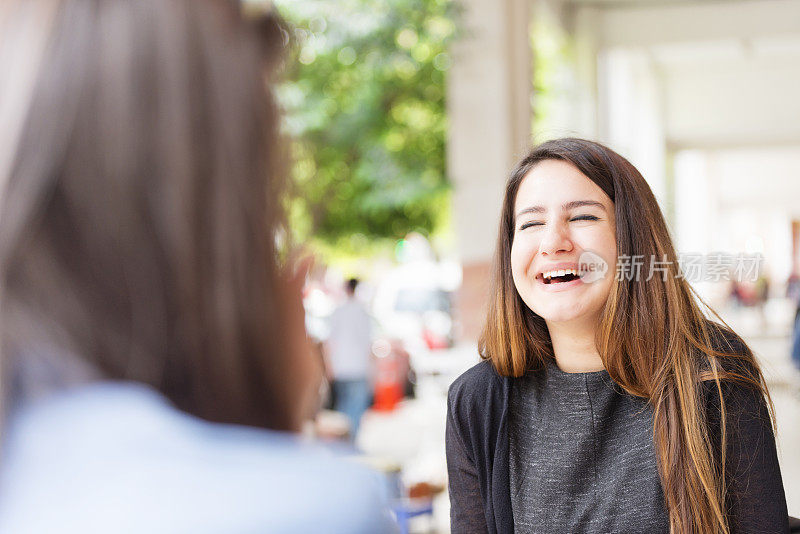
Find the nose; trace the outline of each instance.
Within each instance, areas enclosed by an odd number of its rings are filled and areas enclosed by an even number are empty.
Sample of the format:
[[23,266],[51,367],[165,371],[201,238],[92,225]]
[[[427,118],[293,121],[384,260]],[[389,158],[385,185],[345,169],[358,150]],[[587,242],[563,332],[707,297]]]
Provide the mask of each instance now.
[[568,229],[565,225],[557,223],[552,223],[545,226],[544,233],[539,248],[541,253],[547,255],[554,255],[560,252],[569,252],[574,248],[569,235]]

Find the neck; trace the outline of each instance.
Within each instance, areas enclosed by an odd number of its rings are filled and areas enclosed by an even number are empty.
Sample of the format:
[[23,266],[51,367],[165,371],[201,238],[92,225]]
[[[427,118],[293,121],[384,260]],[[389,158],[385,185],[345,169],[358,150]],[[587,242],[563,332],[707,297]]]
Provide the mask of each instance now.
[[605,368],[596,346],[595,338],[596,321],[571,321],[566,323],[552,322],[547,322],[557,366],[563,371],[570,373],[601,371]]

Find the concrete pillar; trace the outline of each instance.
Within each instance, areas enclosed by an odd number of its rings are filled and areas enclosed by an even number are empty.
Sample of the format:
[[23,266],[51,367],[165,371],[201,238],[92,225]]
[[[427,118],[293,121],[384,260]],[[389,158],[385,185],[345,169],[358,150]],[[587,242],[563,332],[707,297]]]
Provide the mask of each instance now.
[[[550,63],[550,71],[546,76],[547,95],[534,121],[533,129],[536,143],[559,137],[582,137],[592,139],[597,139],[597,56],[600,36],[597,22],[602,10],[595,6],[576,6],[562,0],[535,0],[532,5],[531,21],[533,28],[534,50],[538,49],[543,61]],[[537,38],[544,42],[535,43]]]
[[712,248],[712,238],[715,228],[715,221],[719,218],[715,187],[711,180],[708,154],[699,150],[684,150],[677,153],[675,157],[675,218],[673,227],[674,233],[673,237],[675,246],[679,253],[690,253],[709,254]]
[[489,266],[495,243],[504,184],[511,167],[526,152],[530,141],[531,109],[530,104],[531,82],[531,56],[529,40],[529,0],[460,0],[463,8],[462,36],[451,48],[452,62],[448,80],[448,171],[454,187],[454,218],[460,258],[464,267],[462,288],[456,306],[457,317],[461,324],[464,339],[477,339],[484,318],[488,287]]
[[599,27],[598,21],[601,15],[601,9],[595,6],[589,6],[578,9],[574,15],[575,66],[578,95],[577,104],[579,111],[576,123],[576,129],[579,136],[591,139],[597,139],[599,133],[597,109],[598,85],[598,63],[597,59],[600,44]]
[[646,51],[639,49],[617,49],[605,49],[600,56],[599,67],[600,108],[601,122],[600,141],[608,144],[630,160],[642,174],[650,186],[663,211],[669,213],[668,207],[671,203],[668,198],[666,134],[664,121],[663,86],[659,71]]

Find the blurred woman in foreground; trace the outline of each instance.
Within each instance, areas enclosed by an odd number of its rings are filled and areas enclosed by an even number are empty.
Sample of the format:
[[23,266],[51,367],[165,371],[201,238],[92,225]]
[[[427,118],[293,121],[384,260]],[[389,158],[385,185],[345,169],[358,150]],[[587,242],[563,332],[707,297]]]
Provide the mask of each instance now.
[[383,532],[390,529],[375,476],[298,443],[293,435],[313,406],[320,373],[306,346],[300,290],[304,273],[286,274],[276,264],[275,233],[281,222],[282,175],[277,113],[267,80],[282,45],[281,29],[269,15],[246,21],[237,2],[226,0],[10,0],[0,4],[0,324],[3,422],[0,473],[0,530],[4,532]]

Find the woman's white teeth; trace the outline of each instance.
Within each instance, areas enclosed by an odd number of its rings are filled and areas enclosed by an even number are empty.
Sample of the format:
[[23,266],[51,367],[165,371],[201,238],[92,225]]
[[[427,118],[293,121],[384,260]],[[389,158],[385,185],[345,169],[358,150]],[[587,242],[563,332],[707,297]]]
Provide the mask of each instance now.
[[[546,284],[550,284],[559,282],[560,281],[553,280],[553,278],[557,278],[562,276],[566,276],[570,274],[577,278],[581,278],[578,269],[559,269],[554,271],[549,271],[542,273],[542,281]],[[559,280],[562,282],[566,282],[566,280]]]
[[543,274],[543,278],[548,279],[555,277],[562,277],[568,275],[566,274],[571,274],[575,276],[579,276],[577,269],[565,269],[563,270],[557,270],[545,272]]

